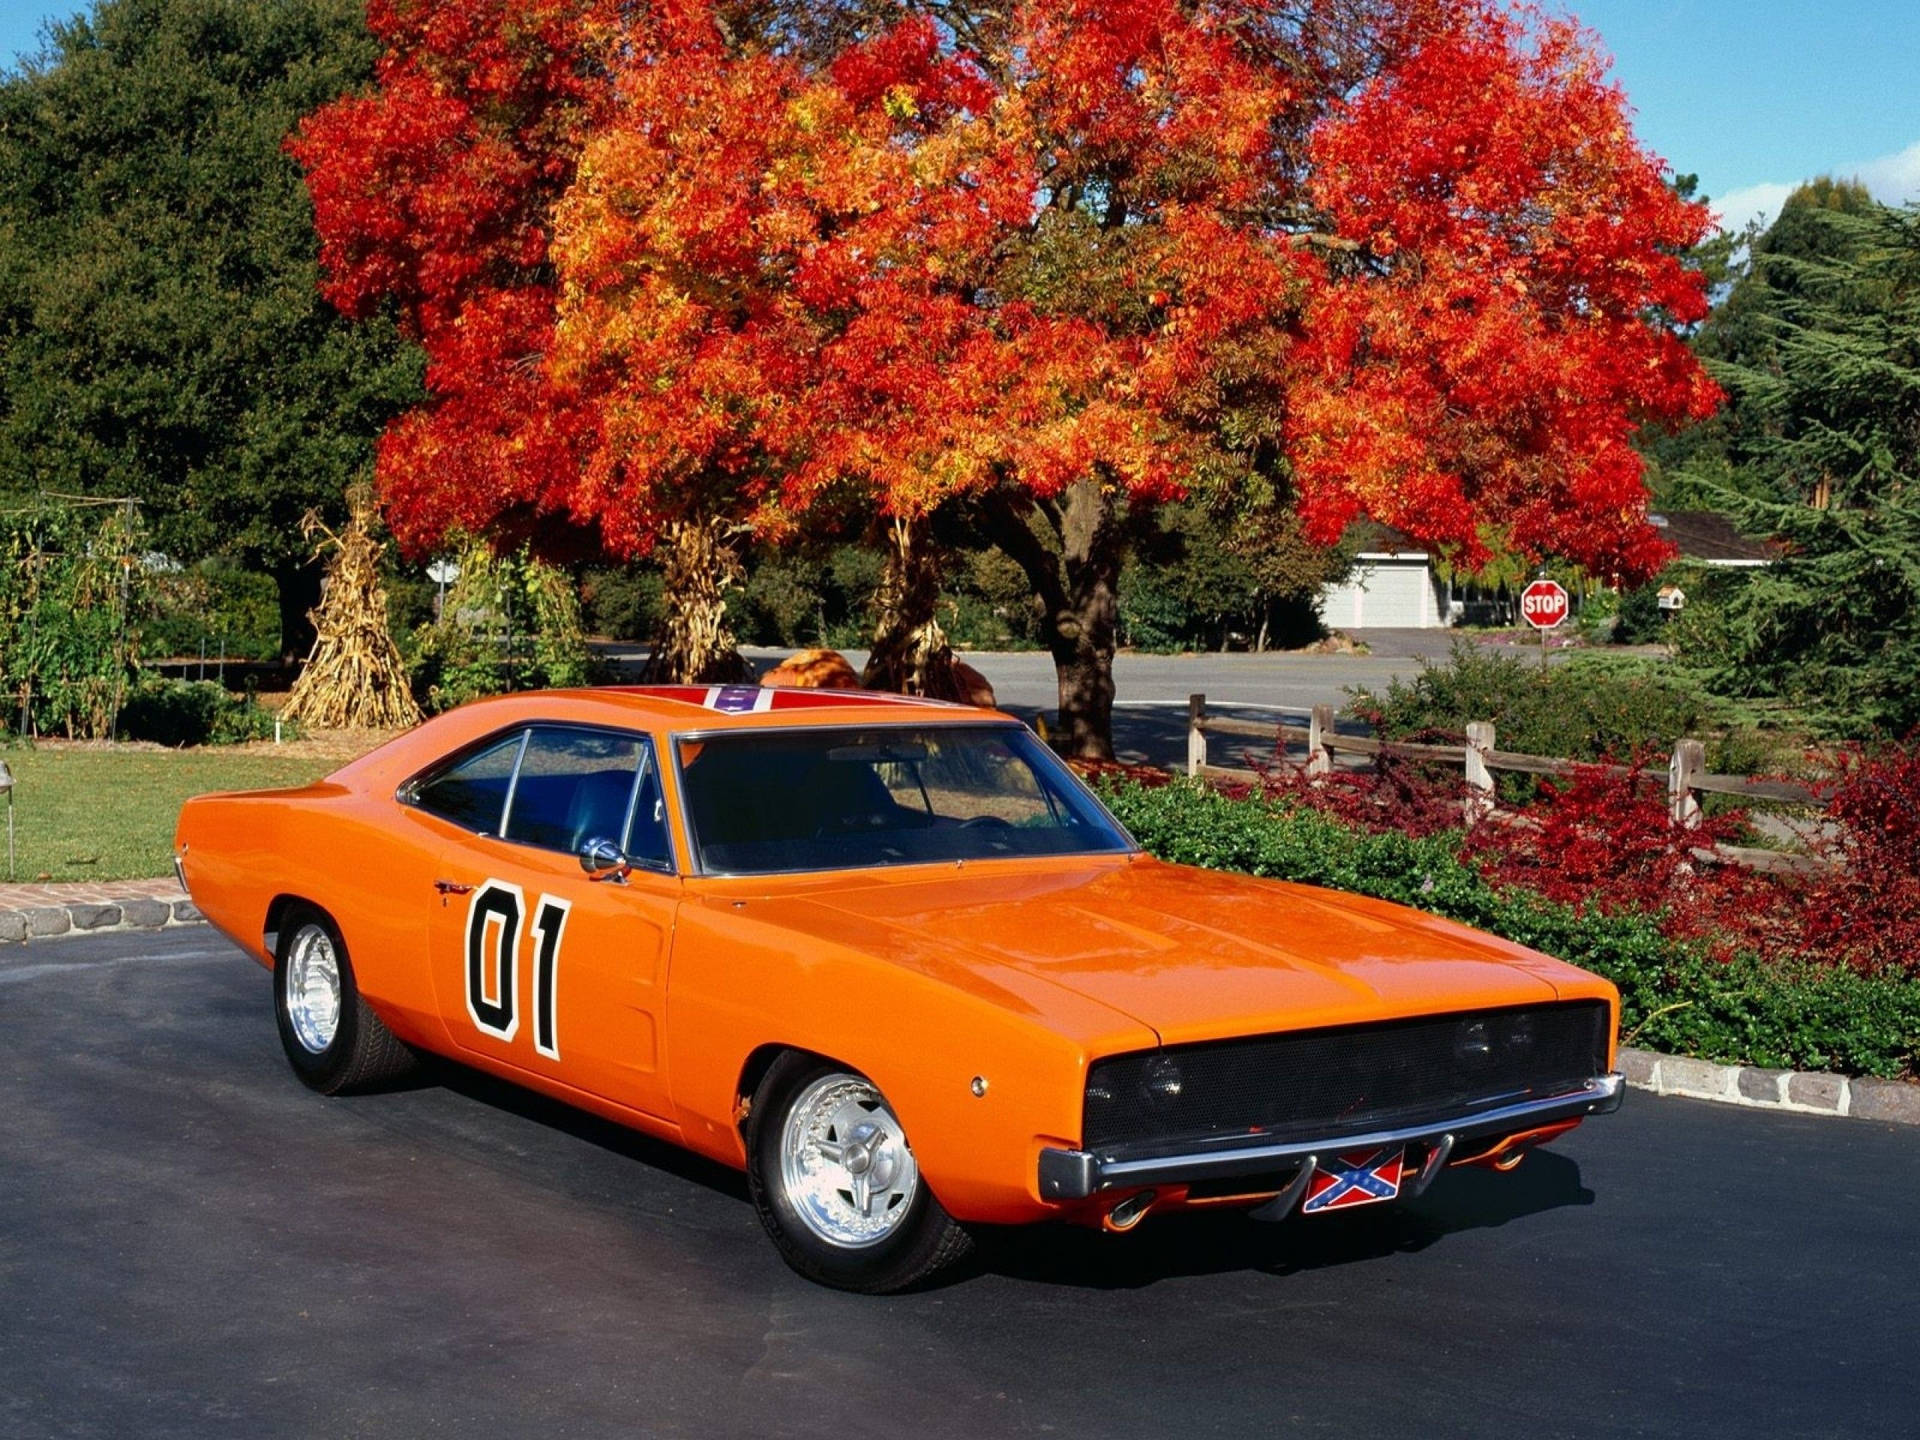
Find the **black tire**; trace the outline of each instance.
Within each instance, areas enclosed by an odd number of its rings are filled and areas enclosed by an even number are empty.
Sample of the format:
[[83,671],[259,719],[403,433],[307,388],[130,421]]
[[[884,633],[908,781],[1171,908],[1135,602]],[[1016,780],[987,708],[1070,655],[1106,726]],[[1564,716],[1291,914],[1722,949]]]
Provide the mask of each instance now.
[[[418,1064],[416,1055],[389,1031],[359,993],[347,949],[336,924],[322,911],[308,904],[290,905],[280,920],[273,980],[274,1008],[279,1037],[294,1073],[307,1086],[326,1095],[375,1088],[406,1076]],[[289,965],[296,946],[312,940],[316,931],[330,948],[340,984],[337,1021],[327,1042],[316,1045],[302,1039],[291,1012],[288,990]]]
[[817,1082],[836,1075],[864,1081],[855,1071],[808,1054],[789,1053],[775,1062],[754,1092],[745,1131],[749,1190],[759,1218],[783,1259],[801,1276],[825,1286],[859,1293],[886,1294],[919,1285],[962,1259],[973,1248],[970,1234],[944,1210],[921,1176],[903,1217],[883,1239],[855,1247],[834,1244],[810,1227],[788,1193],[782,1170],[782,1137],[796,1102]]

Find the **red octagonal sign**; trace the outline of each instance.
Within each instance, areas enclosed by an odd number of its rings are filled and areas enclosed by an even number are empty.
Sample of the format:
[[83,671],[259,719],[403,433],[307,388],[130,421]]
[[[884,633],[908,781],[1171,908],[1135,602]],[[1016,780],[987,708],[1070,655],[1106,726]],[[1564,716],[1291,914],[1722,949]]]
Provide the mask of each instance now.
[[1521,614],[1528,624],[1540,630],[1549,630],[1558,626],[1567,618],[1570,608],[1569,593],[1557,582],[1546,579],[1538,579],[1529,584],[1521,594],[1520,603]]

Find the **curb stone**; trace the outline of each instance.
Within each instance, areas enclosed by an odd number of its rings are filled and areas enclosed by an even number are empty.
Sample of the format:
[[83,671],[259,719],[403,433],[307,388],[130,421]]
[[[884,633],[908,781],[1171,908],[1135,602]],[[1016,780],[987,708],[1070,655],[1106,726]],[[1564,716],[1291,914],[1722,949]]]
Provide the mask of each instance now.
[[[1616,1060],[1630,1087],[1658,1094],[1812,1115],[1845,1116],[1866,1120],[1920,1126],[1920,1084],[1729,1065],[1635,1049],[1621,1049]],[[0,911],[0,946],[76,933],[143,931],[206,923],[201,911],[188,898],[140,897],[105,903],[94,901]]]
[[0,911],[0,947],[73,934],[95,934],[126,931],[152,931],[175,926],[205,923],[204,917],[189,899],[161,897],[76,901],[61,905],[42,905]]
[[1806,1114],[1837,1116],[1920,1126],[1920,1085],[1896,1081],[1729,1065],[1626,1048],[1619,1053],[1618,1063],[1631,1087],[1659,1094]]

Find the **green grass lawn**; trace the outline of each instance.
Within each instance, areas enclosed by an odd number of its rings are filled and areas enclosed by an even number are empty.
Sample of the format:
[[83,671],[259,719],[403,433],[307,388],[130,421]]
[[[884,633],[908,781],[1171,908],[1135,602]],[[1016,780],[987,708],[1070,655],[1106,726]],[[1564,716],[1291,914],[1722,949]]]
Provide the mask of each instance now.
[[16,776],[13,796],[17,880],[80,881],[158,877],[171,873],[172,836],[180,804],[192,795],[214,790],[252,789],[303,784],[340,767],[346,757],[320,754],[305,746],[290,754],[257,747],[183,750],[44,746],[0,748],[0,756]]

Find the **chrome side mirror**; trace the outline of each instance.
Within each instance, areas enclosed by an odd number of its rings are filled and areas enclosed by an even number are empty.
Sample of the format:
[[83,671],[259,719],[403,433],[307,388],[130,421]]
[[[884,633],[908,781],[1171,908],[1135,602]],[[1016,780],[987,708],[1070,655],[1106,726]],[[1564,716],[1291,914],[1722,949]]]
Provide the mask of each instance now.
[[605,837],[593,837],[583,843],[578,856],[582,868],[592,881],[623,880],[631,867],[625,854],[615,842]]

